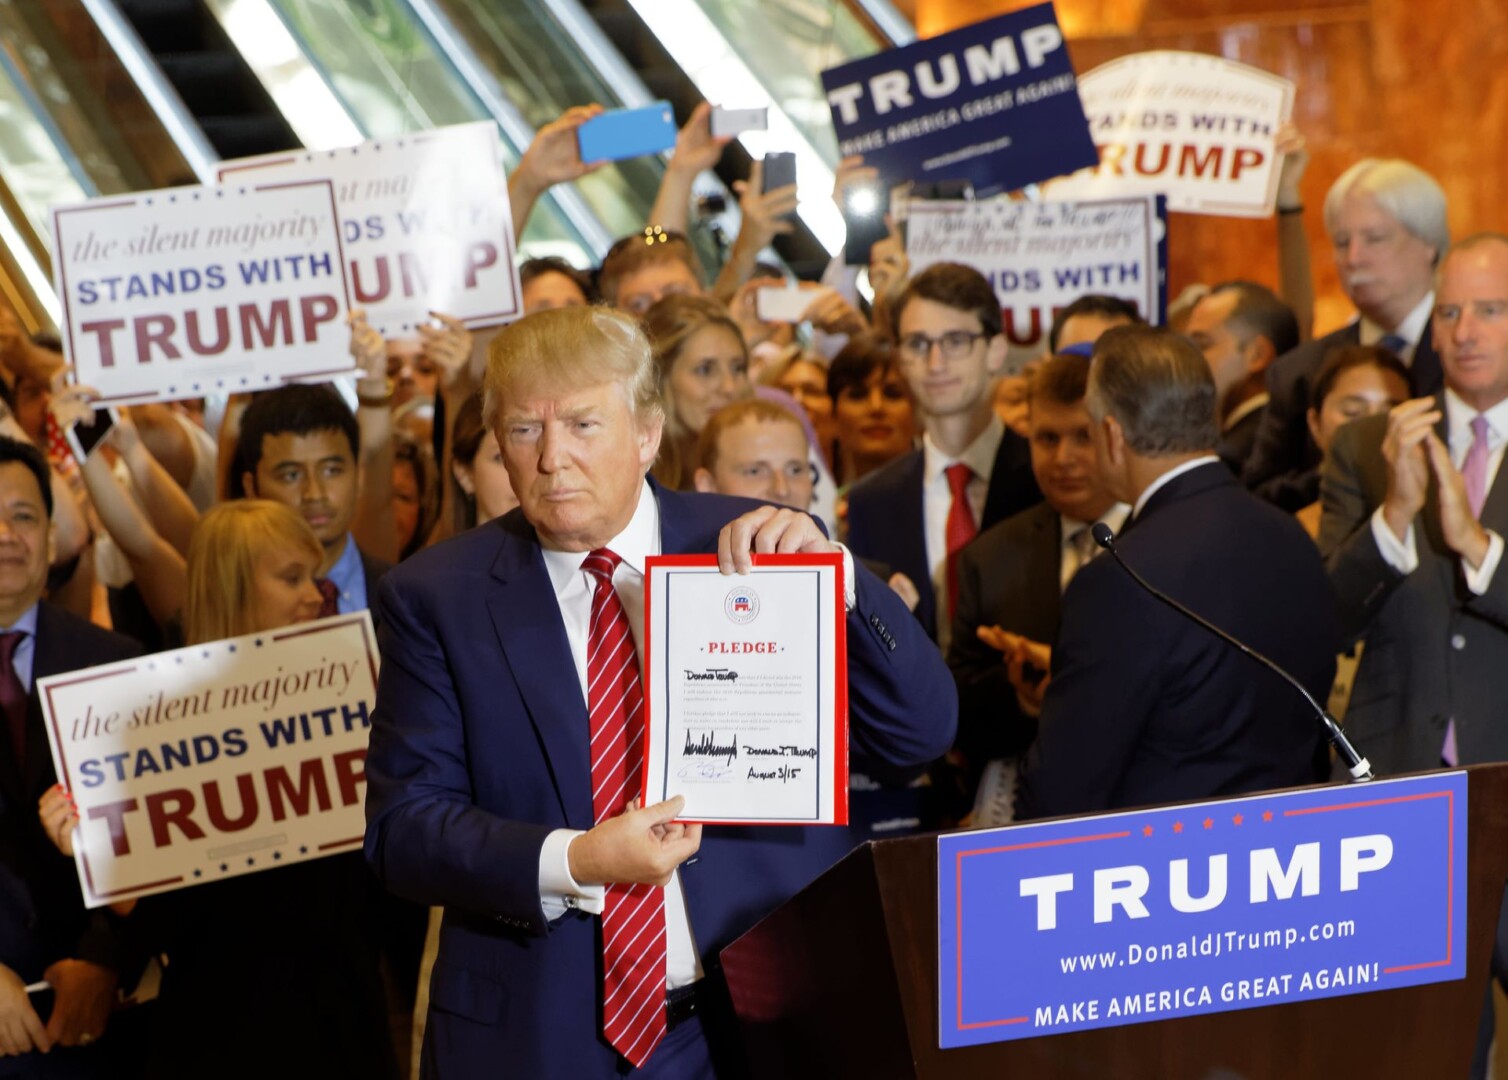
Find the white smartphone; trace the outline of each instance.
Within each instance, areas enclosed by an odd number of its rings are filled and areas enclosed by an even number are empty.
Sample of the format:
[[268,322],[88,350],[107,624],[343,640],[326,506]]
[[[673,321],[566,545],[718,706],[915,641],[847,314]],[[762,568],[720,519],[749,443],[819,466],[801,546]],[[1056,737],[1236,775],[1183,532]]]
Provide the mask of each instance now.
[[746,131],[763,131],[768,129],[768,107],[729,109],[718,106],[713,108],[710,119],[710,132],[713,137],[734,137]]
[[113,406],[95,410],[92,422],[88,423],[81,421],[69,427],[63,434],[76,460],[82,464],[119,420],[119,413]]
[[800,323],[806,311],[818,295],[811,290],[779,286],[760,287],[756,293],[756,313],[759,320],[763,322]]

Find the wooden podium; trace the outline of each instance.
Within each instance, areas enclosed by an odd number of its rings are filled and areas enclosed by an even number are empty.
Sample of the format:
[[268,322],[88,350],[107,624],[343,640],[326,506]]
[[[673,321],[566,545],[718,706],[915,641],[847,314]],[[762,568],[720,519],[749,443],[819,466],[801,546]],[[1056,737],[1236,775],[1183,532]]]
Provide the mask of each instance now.
[[1469,1075],[1508,869],[1508,763],[1468,768],[1467,977],[1461,980],[945,1050],[939,1049],[938,984],[937,851],[935,836],[922,836],[864,844],[724,950],[722,960],[755,1077],[946,1078],[1143,1078],[1147,1080],[1273,1078],[1429,1080]]

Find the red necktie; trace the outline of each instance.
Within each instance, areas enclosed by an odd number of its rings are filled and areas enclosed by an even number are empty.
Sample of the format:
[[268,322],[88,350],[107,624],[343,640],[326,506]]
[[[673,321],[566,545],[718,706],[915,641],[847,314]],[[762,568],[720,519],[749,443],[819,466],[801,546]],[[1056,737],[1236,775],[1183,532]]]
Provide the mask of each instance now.
[[948,615],[950,619],[957,607],[957,553],[976,536],[978,529],[967,496],[967,486],[974,474],[970,466],[960,462],[949,466],[944,470],[951,492],[951,502],[946,523],[947,577],[949,600]]
[[316,579],[315,584],[322,597],[322,602],[318,614],[319,619],[339,614],[338,605],[339,590],[334,582],[327,579]]
[[[639,666],[627,615],[611,582],[621,558],[605,548],[589,552],[581,567],[596,581],[587,644],[588,702],[594,822],[599,823],[620,813],[629,799],[639,792],[643,747],[643,696]],[[666,1032],[666,939],[663,889],[653,885],[608,884],[602,921],[604,1033],[612,1046],[635,1066],[641,1068]]]
[[11,748],[18,772],[23,771],[25,767],[27,692],[15,670],[13,660],[16,649],[25,636],[23,631],[0,632],[0,709],[5,715]]

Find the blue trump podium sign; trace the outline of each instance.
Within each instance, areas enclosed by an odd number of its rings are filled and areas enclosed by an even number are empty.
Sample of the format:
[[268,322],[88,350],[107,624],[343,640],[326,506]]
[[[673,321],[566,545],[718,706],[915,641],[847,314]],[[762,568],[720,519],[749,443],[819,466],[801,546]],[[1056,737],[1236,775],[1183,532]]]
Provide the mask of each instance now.
[[1098,165],[1099,154],[1090,132],[1074,74],[1052,4],[1044,3],[824,71],[822,77],[842,156],[860,155],[889,182],[968,179],[981,197]]
[[940,1047],[948,1048],[1374,991],[1465,978],[1467,774],[1456,772],[1346,787],[1334,787],[939,836]]

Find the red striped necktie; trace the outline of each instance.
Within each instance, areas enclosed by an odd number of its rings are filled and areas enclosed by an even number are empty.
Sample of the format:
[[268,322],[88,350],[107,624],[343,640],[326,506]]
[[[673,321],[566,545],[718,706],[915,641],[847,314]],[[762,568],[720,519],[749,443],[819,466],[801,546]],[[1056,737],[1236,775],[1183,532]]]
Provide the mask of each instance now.
[[[628,618],[611,580],[621,558],[608,549],[590,551],[581,568],[595,580],[587,647],[587,676],[594,822],[599,823],[620,813],[629,799],[639,793],[643,751],[644,705],[639,666]],[[641,1068],[666,1032],[666,938],[663,889],[654,885],[608,884],[602,921],[604,1034],[611,1045],[635,1066]]]

